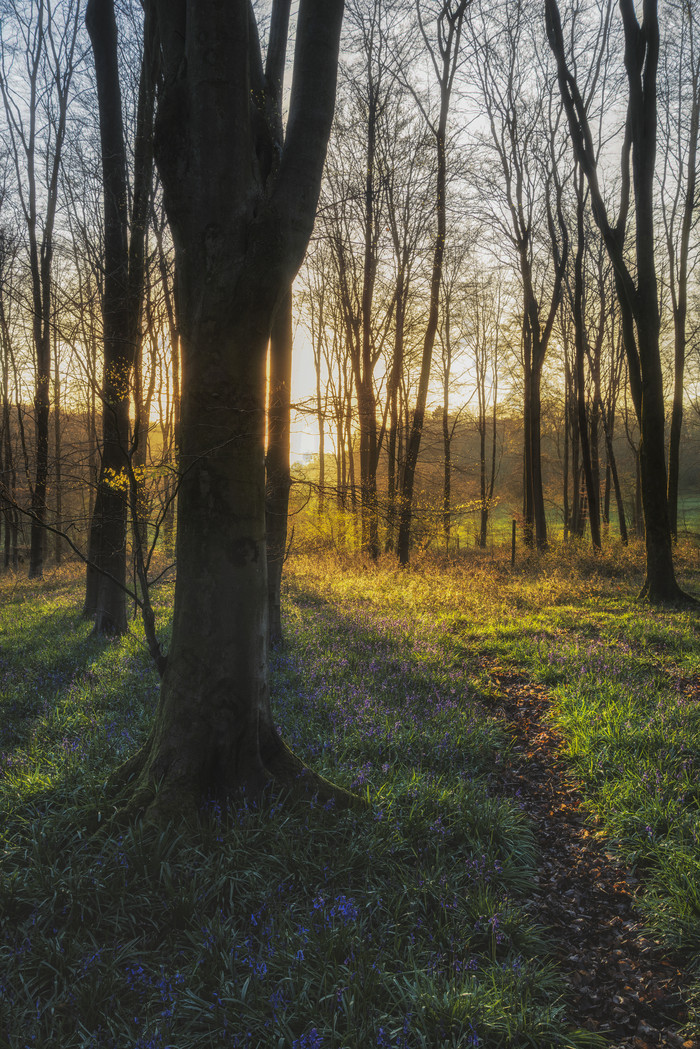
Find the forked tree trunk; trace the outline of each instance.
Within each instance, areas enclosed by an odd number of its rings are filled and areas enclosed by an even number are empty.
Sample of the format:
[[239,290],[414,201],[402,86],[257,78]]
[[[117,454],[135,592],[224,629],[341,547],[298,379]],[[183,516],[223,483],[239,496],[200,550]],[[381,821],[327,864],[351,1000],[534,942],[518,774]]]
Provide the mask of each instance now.
[[114,786],[132,779],[126,811],[147,809],[149,819],[192,812],[208,798],[258,791],[273,779],[294,786],[300,776],[314,790],[348,803],[352,797],[309,773],[277,735],[271,712],[268,676],[268,600],[265,531],[265,365],[272,320],[300,264],[312,227],[333,110],[342,0],[301,0],[289,121],[280,156],[264,109],[268,98],[254,18],[247,0],[158,0],[157,9],[165,78],[158,102],[157,157],[176,249],[179,321],[182,344],[182,386],[176,583],[172,641],[153,730],[147,744],[115,778]]

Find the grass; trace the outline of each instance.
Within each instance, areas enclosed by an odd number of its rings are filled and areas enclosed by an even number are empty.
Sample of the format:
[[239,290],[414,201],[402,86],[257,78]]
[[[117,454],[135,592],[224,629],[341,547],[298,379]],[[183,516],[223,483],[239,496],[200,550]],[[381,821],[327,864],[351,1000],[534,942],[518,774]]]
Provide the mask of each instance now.
[[[0,1046],[184,1049],[220,1045],[291,1049],[575,1047],[591,1041],[567,1020],[563,980],[549,961],[547,937],[528,917],[527,904],[537,863],[532,831],[521,811],[492,787],[510,742],[503,726],[485,711],[491,686],[483,661],[515,666],[552,687],[555,713],[601,829],[648,880],[647,913],[658,929],[693,955],[698,949],[698,849],[700,723],[692,690],[698,688],[699,620],[683,613],[653,612],[632,602],[640,582],[634,554],[618,550],[607,559],[557,555],[515,567],[476,556],[447,568],[425,558],[408,573],[318,557],[291,560],[285,583],[286,649],[272,660],[275,711],[284,736],[318,771],[370,798],[366,814],[342,814],[281,797],[228,812],[210,806],[197,830],[169,827],[158,833],[136,826],[121,837],[88,838],[83,831],[85,813],[100,803],[103,777],[143,739],[157,698],[157,683],[136,629],[119,643],[97,642],[80,616],[80,574],[66,568],[38,589],[23,580],[5,578],[0,585],[0,838]],[[697,553],[682,558],[688,585],[700,591]],[[172,592],[159,590],[161,621],[168,617]]]

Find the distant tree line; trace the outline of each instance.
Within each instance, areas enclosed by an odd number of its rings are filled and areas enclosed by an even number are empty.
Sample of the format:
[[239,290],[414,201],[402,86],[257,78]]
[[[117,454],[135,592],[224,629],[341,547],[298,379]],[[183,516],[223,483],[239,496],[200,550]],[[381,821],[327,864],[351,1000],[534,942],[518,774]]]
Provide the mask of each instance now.
[[[523,538],[536,551],[549,545],[544,414],[558,403],[565,531],[601,547],[613,499],[623,542],[627,528],[619,429],[633,451],[646,548],[645,597],[654,602],[693,603],[676,582],[673,563],[686,410],[698,402],[697,152],[700,100],[697,3],[687,0],[654,0],[309,0],[161,0],[3,0],[0,45],[0,361],[0,490],[5,568],[27,556],[30,576],[41,578],[51,545],[56,562],[69,550],[87,563],[84,613],[104,635],[126,630],[128,599],[138,605],[163,688],[149,737],[107,786],[119,818],[145,813],[152,821],[196,811],[203,800],[263,790],[271,781],[347,805],[360,801],[311,772],[279,737],[270,701],[268,646],[281,640],[280,584],[288,537],[292,353],[303,323],[316,363],[315,413],[319,430],[318,511],[328,506],[327,443],[334,449],[336,498],[344,509],[356,499],[361,550],[371,560],[388,550],[406,567],[425,522],[426,437],[440,446],[437,520],[447,549],[455,537],[456,479],[467,412],[477,428],[474,482],[482,543],[499,485],[499,452],[508,428],[517,433]],[[156,553],[174,538],[177,569],[171,646],[164,652],[149,595]]]
[[[315,409],[320,438],[319,502],[328,498],[327,447],[331,442],[336,475],[331,484],[341,507],[359,500],[362,546],[372,558],[383,545],[407,560],[396,529],[397,509],[415,501],[405,481],[416,473],[408,449],[425,423],[425,324],[430,315],[436,244],[441,246],[435,357],[430,361],[430,410],[442,413],[444,483],[439,496],[433,478],[432,506],[441,505],[443,539],[449,547],[453,486],[453,436],[466,414],[474,421],[481,440],[473,478],[478,484],[482,538],[497,488],[498,415],[511,432],[514,407],[520,401],[522,450],[521,517],[526,543],[546,548],[553,482],[545,486],[542,444],[543,395],[559,420],[563,534],[580,537],[588,527],[592,545],[599,549],[613,509],[622,542],[651,515],[652,589],[674,594],[671,543],[677,537],[684,409],[695,403],[697,364],[697,269],[698,12],[686,1],[665,7],[662,37],[654,5],[645,5],[641,24],[630,3],[578,2],[562,5],[567,21],[565,44],[557,5],[524,2],[452,4],[433,41],[407,4],[356,0],[346,10],[349,56],[341,62],[340,94],[314,239],[299,285],[317,373]],[[443,188],[434,143],[445,72],[452,92],[444,145],[446,177]],[[453,69],[448,62],[448,24],[461,34]],[[384,494],[377,494],[377,471],[382,470]],[[444,227],[435,201],[444,197]]]
[[[478,540],[485,545],[490,514],[503,492],[502,448],[518,431],[520,468],[507,470],[508,507],[516,505],[525,543],[544,550],[549,540],[552,502],[560,506],[564,534],[602,546],[612,516],[622,541],[646,524],[651,587],[663,597],[671,569],[689,412],[698,411],[697,150],[700,119],[699,13],[690,0],[669,0],[660,25],[655,5],[605,0],[573,0],[565,4],[527,0],[415,3],[409,0],[347,0],[336,105],[313,237],[294,291],[276,312],[269,344],[267,419],[267,557],[273,634],[280,635],[279,588],[288,535],[291,361],[294,339],[311,343],[317,383],[302,409],[319,434],[316,507],[322,515],[331,503],[357,513],[359,546],[371,559],[391,550],[406,565],[429,504],[436,535],[449,551],[465,498],[478,518]],[[103,633],[125,630],[129,589],[147,589],[149,558],[154,544],[172,549],[180,479],[181,326],[171,221],[166,218],[161,170],[154,165],[155,112],[165,79],[156,3],[7,0],[1,40],[0,301],[2,563],[9,570],[23,561],[37,578],[49,553],[57,563],[76,547],[88,560],[85,611]],[[280,70],[289,15],[260,6],[257,31]],[[259,118],[282,140],[285,104],[281,75]],[[466,426],[473,426],[477,448],[464,460]]]

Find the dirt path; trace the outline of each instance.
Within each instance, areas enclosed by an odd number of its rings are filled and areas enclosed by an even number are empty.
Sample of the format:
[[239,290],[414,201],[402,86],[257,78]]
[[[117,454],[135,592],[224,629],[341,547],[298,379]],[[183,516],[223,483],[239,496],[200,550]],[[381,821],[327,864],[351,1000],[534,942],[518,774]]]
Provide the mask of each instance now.
[[492,665],[484,667],[500,692],[496,704],[515,733],[516,741],[505,772],[499,771],[498,779],[532,819],[542,862],[532,912],[536,920],[551,931],[557,962],[571,990],[568,1015],[574,1025],[605,1035],[613,1049],[650,1049],[654,1047],[700,1049],[700,1041],[682,1038],[677,1032],[687,1018],[681,992],[687,982],[677,962],[656,941],[644,935],[644,924],[634,902],[640,885],[606,850],[579,813],[580,792],[568,775],[560,756],[561,738],[547,724],[544,716],[549,706],[546,690],[522,677]]

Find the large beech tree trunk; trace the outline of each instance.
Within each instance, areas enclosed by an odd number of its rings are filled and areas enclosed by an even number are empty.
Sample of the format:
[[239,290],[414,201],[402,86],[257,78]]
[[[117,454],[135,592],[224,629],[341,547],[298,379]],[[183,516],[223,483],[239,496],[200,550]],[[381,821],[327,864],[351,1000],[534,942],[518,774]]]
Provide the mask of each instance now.
[[268,611],[264,463],[265,361],[273,318],[301,262],[311,232],[334,105],[342,0],[301,0],[297,25],[295,66],[287,133],[280,155],[273,140],[274,125],[265,112],[274,90],[265,81],[253,11],[246,0],[157,0],[157,12],[164,73],[157,123],[156,154],[175,245],[182,354],[182,386],[176,582],[173,633],[155,723],[147,745],[115,776],[114,786],[130,782],[126,811],[146,809],[149,820],[195,810],[205,799],[261,789],[273,779],[293,785],[299,777],[319,792],[349,802],[350,796],[307,772],[278,737],[271,714],[268,678]]
[[178,566],[173,637],[153,740],[149,772],[151,779],[166,781],[168,791],[193,789],[205,796],[233,790],[241,780],[255,785],[264,777],[260,733],[267,748],[274,737],[269,710],[267,671],[268,622],[265,533],[264,380],[269,318],[263,310],[256,316],[241,303],[227,302],[228,281],[214,279],[202,297],[198,281],[183,280],[181,284],[181,320],[186,362],[182,411],[177,549]]

